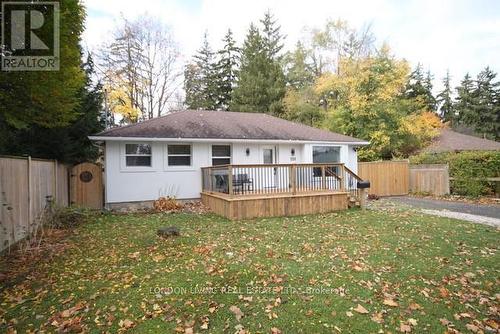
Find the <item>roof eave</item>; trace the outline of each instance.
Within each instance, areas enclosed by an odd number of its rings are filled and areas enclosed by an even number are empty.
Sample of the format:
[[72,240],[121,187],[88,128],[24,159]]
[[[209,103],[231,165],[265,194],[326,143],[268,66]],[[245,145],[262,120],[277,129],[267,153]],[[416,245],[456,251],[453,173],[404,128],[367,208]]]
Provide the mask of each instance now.
[[335,144],[340,145],[363,146],[369,145],[369,142],[363,141],[340,141],[318,140],[300,140],[266,139],[236,139],[202,138],[168,138],[160,137],[162,138],[154,137],[122,137],[100,136],[96,135],[87,137],[93,141],[117,141],[121,142],[128,141],[139,141],[162,142],[248,142],[271,143],[294,143],[301,144],[314,143]]

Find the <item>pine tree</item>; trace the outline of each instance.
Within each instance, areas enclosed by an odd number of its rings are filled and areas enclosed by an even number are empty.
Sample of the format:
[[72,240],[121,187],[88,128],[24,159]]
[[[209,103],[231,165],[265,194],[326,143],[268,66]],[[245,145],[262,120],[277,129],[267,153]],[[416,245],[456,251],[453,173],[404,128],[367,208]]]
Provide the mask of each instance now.
[[496,140],[500,139],[500,82],[494,82],[496,75],[488,66],[484,70],[479,73],[476,82],[476,88],[473,93],[476,102],[472,107],[475,121],[473,125],[478,133],[483,134],[483,136]]
[[202,46],[195,55],[192,63],[187,65],[185,69],[185,79],[184,86],[186,93],[186,103],[189,108],[194,109],[204,109],[211,110],[215,109],[218,104],[217,87],[217,81],[215,55],[209,44],[207,34],[205,34]]
[[265,25],[265,35],[262,35],[255,25],[251,25],[242,49],[241,62],[238,78],[238,84],[233,93],[231,109],[236,111],[257,112],[269,113],[279,116],[283,116],[283,107],[282,100],[286,91],[285,77],[279,59],[279,50],[281,50],[279,28],[275,28],[275,21],[273,21],[271,16],[268,12],[263,21]]
[[415,69],[410,75],[406,88],[405,94],[407,98],[419,100],[425,108],[429,111],[436,111],[436,102],[433,96],[432,91],[433,86],[432,83],[432,74],[428,70],[425,77],[422,69],[422,65],[419,63]]
[[264,44],[264,48],[269,58],[274,60],[278,60],[281,51],[284,45],[283,42],[284,36],[281,34],[280,29],[281,27],[277,25],[277,20],[274,19],[274,15],[268,10],[264,15],[264,17],[261,21],[263,26],[262,35]]
[[460,84],[460,86],[456,87],[457,97],[454,106],[458,123],[468,125],[475,123],[477,121],[475,115],[473,111],[473,106],[475,102],[473,94],[474,88],[474,83],[471,78],[468,72],[464,77]]
[[285,56],[286,70],[286,77],[287,85],[295,89],[302,89],[310,85],[314,82],[315,76],[314,70],[314,66],[307,61],[309,52],[304,47],[302,43],[298,42],[294,51],[289,53]]
[[222,49],[218,51],[219,59],[216,66],[216,73],[217,81],[216,86],[217,94],[217,102],[216,109],[227,110],[231,103],[232,94],[233,90],[236,85],[238,65],[239,65],[239,53],[240,51],[235,42],[232,31],[228,30],[223,40],[224,45]]
[[436,111],[436,100],[432,93],[433,87],[432,80],[433,82],[433,76],[430,71],[429,69],[426,74],[426,76],[423,82],[423,86],[425,90],[425,96],[424,94],[426,105],[429,111]]
[[453,104],[451,87],[450,86],[450,75],[448,70],[443,82],[444,88],[437,96],[436,102],[440,105],[439,114],[442,120],[446,122],[453,122],[455,115],[454,104]]

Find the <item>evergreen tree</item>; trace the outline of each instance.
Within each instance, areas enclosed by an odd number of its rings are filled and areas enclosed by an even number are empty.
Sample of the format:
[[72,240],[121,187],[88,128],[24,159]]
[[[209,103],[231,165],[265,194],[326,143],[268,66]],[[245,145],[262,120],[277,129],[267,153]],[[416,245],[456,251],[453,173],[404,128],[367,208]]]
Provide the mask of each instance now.
[[472,124],[476,121],[475,116],[473,112],[473,104],[475,103],[473,94],[474,88],[474,83],[471,78],[468,72],[464,77],[460,84],[460,86],[456,87],[457,95],[456,101],[454,105],[454,108],[457,114],[457,119],[458,123],[468,125]]
[[215,55],[209,44],[207,34],[205,34],[202,46],[197,52],[194,57],[193,63],[187,65],[185,69],[185,81],[184,85],[186,92],[186,103],[189,108],[196,109],[204,109],[211,110],[215,109],[218,104],[217,87],[217,81]]
[[412,73],[410,74],[408,82],[406,86],[405,96],[410,99],[415,99],[419,100],[422,105],[429,111],[436,111],[436,102],[434,98],[432,92],[432,76],[429,70],[425,76],[424,75],[420,62]]
[[275,21],[273,21],[271,16],[268,12],[263,21],[265,25],[265,34],[263,36],[255,25],[251,25],[242,49],[241,62],[238,78],[238,85],[233,91],[232,103],[231,109],[236,111],[257,112],[269,113],[279,116],[283,116],[283,107],[282,100],[286,91],[285,77],[281,65],[278,52],[281,49],[279,28],[275,28]]
[[500,82],[494,82],[496,75],[488,66],[484,70],[479,73],[476,83],[476,88],[473,93],[475,103],[472,105],[473,115],[473,125],[478,133],[483,134],[483,136],[496,140],[500,140]]
[[236,84],[237,76],[237,71],[239,63],[239,53],[240,51],[235,42],[232,31],[228,30],[223,40],[224,45],[222,49],[218,51],[219,59],[216,66],[216,72],[217,82],[216,86],[217,94],[217,102],[216,109],[228,110],[231,103],[232,92]]
[[308,86],[312,85],[315,79],[315,75],[314,66],[307,61],[309,52],[304,47],[302,43],[298,42],[294,51],[289,53],[285,56],[286,70],[286,81],[288,86],[297,89],[302,89]]
[[452,93],[450,85],[450,75],[448,70],[446,76],[443,80],[444,88],[437,96],[436,102],[440,105],[439,114],[442,120],[446,122],[453,122],[455,117],[455,113],[453,101],[451,97]]
[[264,46],[266,52],[268,57],[273,60],[278,60],[282,49],[284,45],[283,42],[284,36],[281,34],[280,29],[281,27],[277,25],[277,20],[274,19],[274,15],[268,10],[261,21],[263,26],[262,35]]
[[436,100],[432,92],[433,88],[433,84],[432,83],[433,79],[433,75],[431,73],[429,69],[426,74],[426,76],[423,82],[423,86],[425,91],[424,93],[424,97],[426,105],[429,111],[436,111]]

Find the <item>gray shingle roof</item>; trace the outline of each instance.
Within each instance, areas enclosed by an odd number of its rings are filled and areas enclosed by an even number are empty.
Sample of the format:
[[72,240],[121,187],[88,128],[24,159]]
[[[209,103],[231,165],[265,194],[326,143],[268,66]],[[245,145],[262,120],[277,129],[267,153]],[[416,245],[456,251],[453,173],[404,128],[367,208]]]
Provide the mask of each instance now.
[[217,111],[205,111],[188,110],[171,113],[168,115],[131,125],[110,129],[95,135],[97,137],[176,138],[209,139],[237,139],[260,140],[296,140],[303,141],[352,142],[359,143],[364,141],[359,139],[331,132],[292,122],[261,113],[248,113]]
[[493,141],[459,133],[446,128],[441,130],[440,135],[436,138],[432,144],[423,150],[424,152],[435,153],[445,152],[477,150],[479,151],[484,150],[500,150],[500,142]]

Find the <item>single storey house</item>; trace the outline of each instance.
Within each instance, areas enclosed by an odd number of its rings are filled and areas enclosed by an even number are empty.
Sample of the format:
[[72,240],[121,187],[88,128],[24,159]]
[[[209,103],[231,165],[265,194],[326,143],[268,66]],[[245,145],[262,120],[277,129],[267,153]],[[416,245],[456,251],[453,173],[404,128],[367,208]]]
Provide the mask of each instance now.
[[288,121],[265,114],[216,111],[186,110],[171,113],[165,116],[126,126],[110,129],[89,138],[104,143],[105,149],[104,167],[105,173],[105,205],[111,208],[125,204],[134,203],[148,204],[162,196],[174,196],[179,199],[198,199],[203,192],[231,195],[238,194],[287,193],[318,189],[342,191],[346,181],[341,180],[344,168],[354,175],[357,171],[357,148],[368,144],[366,141]]

